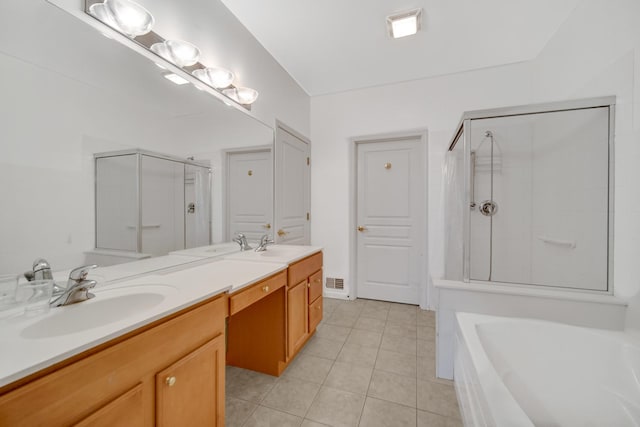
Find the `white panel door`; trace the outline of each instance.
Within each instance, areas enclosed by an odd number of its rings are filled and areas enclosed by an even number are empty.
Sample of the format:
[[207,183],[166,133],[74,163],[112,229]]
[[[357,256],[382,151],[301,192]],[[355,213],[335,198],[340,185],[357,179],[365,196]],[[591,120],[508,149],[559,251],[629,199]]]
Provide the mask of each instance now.
[[419,138],[413,139],[387,140],[379,142],[361,143],[357,144],[357,297],[413,304],[419,304],[420,288],[426,283],[425,222],[426,181],[425,176],[424,148]]
[[286,130],[278,127],[276,134],[276,209],[275,213],[276,225],[276,241],[280,243],[306,245],[310,244],[310,175],[309,144]]
[[235,152],[227,154],[227,231],[227,241],[239,232],[245,234],[249,240],[259,240],[263,234],[273,234],[272,224],[273,208],[273,173],[271,151],[267,150],[248,152]]

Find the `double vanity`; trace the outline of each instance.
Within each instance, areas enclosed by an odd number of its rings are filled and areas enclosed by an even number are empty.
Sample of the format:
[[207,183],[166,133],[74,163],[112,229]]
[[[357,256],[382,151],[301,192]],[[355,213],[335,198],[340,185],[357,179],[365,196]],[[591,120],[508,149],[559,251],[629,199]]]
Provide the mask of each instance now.
[[145,425],[224,425],[225,364],[279,376],[314,332],[322,317],[322,253],[319,247],[275,245],[262,252],[249,251],[224,254],[229,247],[211,247],[95,270],[99,282],[93,299],[76,304],[52,309],[46,314],[31,318],[21,316],[4,320],[0,330],[0,425],[77,425],[82,426]]

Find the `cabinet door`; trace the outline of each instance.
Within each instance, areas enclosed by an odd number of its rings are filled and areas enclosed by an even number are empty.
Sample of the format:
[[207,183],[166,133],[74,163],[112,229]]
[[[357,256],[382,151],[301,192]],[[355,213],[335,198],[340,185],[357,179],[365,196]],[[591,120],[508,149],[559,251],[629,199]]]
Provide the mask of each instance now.
[[319,296],[314,302],[309,305],[309,333],[313,332],[322,319],[323,313],[323,298]]
[[143,392],[142,383],[120,396],[74,426],[77,427],[108,427],[117,426],[140,427],[144,426],[144,415]]
[[221,335],[187,355],[156,375],[156,425],[161,426],[224,426],[224,376],[225,372],[224,335]]
[[308,326],[307,322],[308,318],[307,282],[306,280],[297,284],[288,290],[287,295],[287,315],[288,337],[288,344],[289,356],[293,356],[303,344],[307,335]]

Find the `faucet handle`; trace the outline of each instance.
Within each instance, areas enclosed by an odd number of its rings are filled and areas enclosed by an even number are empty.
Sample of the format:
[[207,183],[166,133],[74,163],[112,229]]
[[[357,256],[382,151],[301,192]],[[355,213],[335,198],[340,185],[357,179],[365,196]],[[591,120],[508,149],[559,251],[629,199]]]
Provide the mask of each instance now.
[[[46,260],[42,258],[37,258],[39,259],[34,260],[32,268],[33,274],[33,279],[29,280],[52,280],[53,277],[50,265]],[[28,280],[30,279],[26,276]]]
[[92,265],[87,265],[73,269],[70,273],[69,276],[69,280],[79,282],[85,280],[89,273],[89,270],[99,267],[95,264]]

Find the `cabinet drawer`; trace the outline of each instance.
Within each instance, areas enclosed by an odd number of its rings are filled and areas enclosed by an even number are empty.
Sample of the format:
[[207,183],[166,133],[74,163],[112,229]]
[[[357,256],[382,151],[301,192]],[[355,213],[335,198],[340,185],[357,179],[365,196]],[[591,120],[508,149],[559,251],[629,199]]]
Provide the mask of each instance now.
[[322,252],[319,252],[290,265],[288,269],[288,281],[289,285],[296,284],[308,278],[309,276],[322,268],[323,260],[323,256]]
[[312,303],[320,296],[322,295],[322,281],[323,275],[321,269],[309,277],[308,289],[309,291],[308,302]]
[[230,300],[230,315],[233,315],[254,303],[276,291],[286,285],[287,276],[285,270],[246,289],[241,290],[231,295]]
[[309,305],[309,333],[313,332],[322,319],[323,313],[323,298],[319,297],[317,300]]

